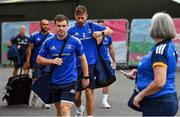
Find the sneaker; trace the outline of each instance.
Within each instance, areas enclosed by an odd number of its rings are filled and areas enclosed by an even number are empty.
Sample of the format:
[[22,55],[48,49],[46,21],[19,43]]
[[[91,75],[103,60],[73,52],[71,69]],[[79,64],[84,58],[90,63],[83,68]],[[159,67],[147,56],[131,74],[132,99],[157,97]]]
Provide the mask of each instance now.
[[49,109],[52,107],[48,104],[43,103],[42,108]]
[[36,103],[36,102],[38,98],[36,95],[34,95],[31,101],[31,104],[34,108]]
[[77,108],[75,117],[83,117],[83,114],[85,110],[85,108],[82,104],[80,108]]
[[108,102],[103,102],[100,107],[104,109],[110,109],[111,107]]

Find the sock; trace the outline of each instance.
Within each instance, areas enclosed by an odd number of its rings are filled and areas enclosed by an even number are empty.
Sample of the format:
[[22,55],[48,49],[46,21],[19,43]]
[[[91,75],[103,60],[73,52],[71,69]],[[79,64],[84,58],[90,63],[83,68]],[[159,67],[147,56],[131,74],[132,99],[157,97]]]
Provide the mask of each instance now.
[[93,117],[93,115],[87,115],[87,117]]
[[82,105],[79,107],[77,107],[78,111],[81,111],[82,109]]
[[103,98],[102,102],[105,103],[103,102],[107,102],[108,96],[108,94],[103,94]]

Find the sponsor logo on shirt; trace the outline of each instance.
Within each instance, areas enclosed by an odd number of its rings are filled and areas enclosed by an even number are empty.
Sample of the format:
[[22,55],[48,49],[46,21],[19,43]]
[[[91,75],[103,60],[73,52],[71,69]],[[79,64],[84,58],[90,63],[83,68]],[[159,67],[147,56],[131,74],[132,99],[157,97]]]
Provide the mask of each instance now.
[[52,54],[53,57],[56,56],[60,55],[58,54]]
[[62,56],[67,56],[71,55],[71,53],[62,53]]
[[42,39],[38,38],[37,37],[37,41],[40,41]]
[[78,35],[79,37],[79,33],[77,31],[74,35],[77,37]]
[[75,94],[76,93],[74,89],[72,89],[68,92],[71,93]]
[[57,47],[53,46],[52,45],[51,50],[56,50],[56,48]]
[[92,37],[86,37],[82,38],[78,38],[81,40],[85,40],[92,39]]

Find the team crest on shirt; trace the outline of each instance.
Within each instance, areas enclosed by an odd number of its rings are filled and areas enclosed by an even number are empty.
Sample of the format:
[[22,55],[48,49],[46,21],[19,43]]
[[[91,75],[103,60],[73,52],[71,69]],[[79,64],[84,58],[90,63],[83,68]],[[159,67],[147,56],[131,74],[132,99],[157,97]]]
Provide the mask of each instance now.
[[91,29],[88,29],[88,33],[92,33]]
[[83,38],[87,37],[86,36],[84,32],[83,34]]
[[51,50],[56,50],[56,48],[57,47],[53,46],[52,45]]
[[72,49],[72,45],[68,44],[66,46],[67,49]]

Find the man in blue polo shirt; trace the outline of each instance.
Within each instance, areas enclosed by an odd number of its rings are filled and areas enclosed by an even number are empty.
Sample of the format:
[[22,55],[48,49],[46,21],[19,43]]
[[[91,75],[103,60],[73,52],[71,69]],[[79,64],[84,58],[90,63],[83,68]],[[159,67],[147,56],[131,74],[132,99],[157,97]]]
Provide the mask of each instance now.
[[[64,116],[70,116],[71,112],[72,105],[75,101],[75,99],[77,74],[76,61],[78,56],[83,70],[83,78],[82,82],[83,88],[87,87],[89,84],[89,77],[87,61],[84,52],[81,42],[79,39],[73,36],[69,35],[67,35],[68,25],[68,20],[66,16],[64,15],[57,15],[55,18],[55,26],[57,34],[53,36],[44,42],[42,47],[37,58],[37,62],[40,64],[47,65],[53,65],[52,74],[51,80],[52,84],[52,99],[55,104],[57,112],[57,117]],[[61,56],[59,56],[60,51],[63,51],[62,52]],[[64,44],[64,49],[63,47]]]
[[[40,26],[41,30],[35,32],[31,35],[29,40],[30,44],[28,45],[27,56],[26,62],[24,66],[24,69],[29,69],[31,65],[33,71],[32,78],[33,76],[33,80],[34,80],[42,75],[44,71],[47,71],[47,67],[46,66],[38,65],[36,61],[36,59],[38,55],[38,54],[43,42],[48,38],[52,36],[53,34],[49,32],[49,21],[46,19],[42,19],[40,22]],[[37,100],[38,97],[35,93],[34,95],[31,102],[33,107],[34,105],[35,107],[35,104]],[[43,103],[42,107],[45,108],[49,109],[50,107],[50,105],[46,104]]]
[[[96,87],[95,80],[95,75],[94,70],[95,72],[95,66],[97,59],[97,53],[96,40],[94,39],[103,35],[107,35],[112,34],[112,30],[96,23],[91,23],[87,21],[86,22],[88,14],[87,13],[86,7],[82,5],[80,5],[76,7],[75,14],[76,23],[75,26],[69,29],[69,34],[73,35],[77,37],[81,40],[85,53],[87,59],[89,71],[90,80],[90,84],[85,90],[86,97],[86,101],[87,115],[89,116],[93,116],[94,110],[94,96],[93,89],[97,88]],[[83,89],[81,84],[82,76],[82,69],[79,63],[79,60],[77,60],[78,74],[78,79],[77,84],[78,82],[78,87],[76,97],[77,101],[76,106],[78,107],[76,116],[82,116],[85,109],[84,106],[81,105],[81,93]]]

